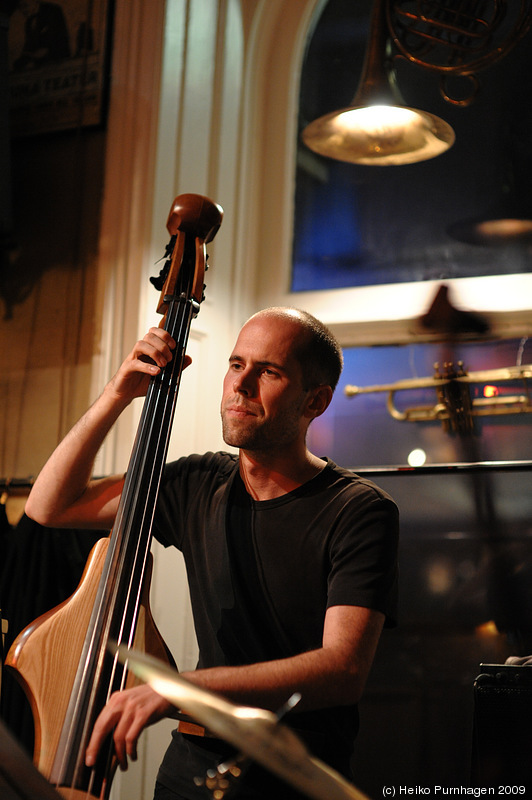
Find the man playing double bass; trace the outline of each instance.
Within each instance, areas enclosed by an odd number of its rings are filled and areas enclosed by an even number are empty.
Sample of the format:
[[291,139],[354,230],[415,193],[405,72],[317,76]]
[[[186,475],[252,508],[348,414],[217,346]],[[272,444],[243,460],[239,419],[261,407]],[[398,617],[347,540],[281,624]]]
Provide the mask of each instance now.
[[[391,499],[372,483],[309,452],[305,437],[311,421],[326,411],[343,367],[341,349],[329,330],[308,313],[286,307],[259,311],[243,326],[232,353],[223,385],[221,408],[224,441],[239,453],[210,453],[181,458],[165,467],[152,532],[164,546],[176,546],[184,553],[199,649],[198,669],[181,674],[193,684],[218,693],[235,702],[277,711],[296,691],[303,699],[285,720],[306,743],[311,752],[351,780],[350,763],[358,727],[357,707],[371,666],[383,625],[393,625],[396,609],[397,508]],[[56,449],[35,482],[25,512],[42,525],[112,528],[124,478],[90,479],[95,457],[110,428],[133,398],[145,395],[149,381],[172,359],[173,341],[164,329],[154,328],[136,345],[93,406]],[[135,756],[140,731],[176,710],[146,684],[113,694],[96,722],[85,759],[91,765],[103,740],[112,729],[117,759],[124,769]],[[159,800],[193,799],[207,796],[194,780],[232,752],[230,745],[210,737],[176,732],[160,767],[154,796]],[[298,797],[302,795],[254,765],[237,784],[240,798]]]

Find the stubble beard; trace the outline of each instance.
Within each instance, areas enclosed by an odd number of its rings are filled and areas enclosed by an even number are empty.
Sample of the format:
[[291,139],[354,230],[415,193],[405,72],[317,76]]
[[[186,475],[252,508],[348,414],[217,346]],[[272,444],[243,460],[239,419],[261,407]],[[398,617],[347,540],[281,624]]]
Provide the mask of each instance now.
[[[224,441],[227,445],[242,449],[257,450],[264,450],[267,445],[271,446],[271,439],[265,431],[263,427],[235,420],[227,420],[222,411],[222,433]],[[255,422],[255,417],[252,421]]]
[[261,420],[256,417],[251,417],[248,421],[227,419],[222,410],[222,433],[224,441],[227,445],[250,451],[267,452],[280,449],[294,442],[299,436],[300,406],[295,406],[273,420]]

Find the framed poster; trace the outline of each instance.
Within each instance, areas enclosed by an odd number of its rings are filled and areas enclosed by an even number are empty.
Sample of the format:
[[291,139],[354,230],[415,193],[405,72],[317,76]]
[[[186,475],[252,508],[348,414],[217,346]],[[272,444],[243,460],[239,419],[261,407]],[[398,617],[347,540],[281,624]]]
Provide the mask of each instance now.
[[104,120],[108,74],[110,11],[110,0],[56,0],[52,2],[40,2],[36,0],[18,0],[10,19],[9,46],[10,126],[13,136],[27,136],[102,124]]

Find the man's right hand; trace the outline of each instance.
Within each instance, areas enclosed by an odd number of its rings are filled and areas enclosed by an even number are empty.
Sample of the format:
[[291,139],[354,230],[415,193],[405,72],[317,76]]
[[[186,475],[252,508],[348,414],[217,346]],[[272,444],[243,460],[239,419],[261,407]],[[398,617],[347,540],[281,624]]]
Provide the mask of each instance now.
[[137,742],[142,730],[163,718],[175,714],[176,709],[166,700],[147,685],[142,685],[113,693],[95,723],[85,756],[85,764],[90,767],[94,765],[101,746],[107,735],[113,731],[113,738],[116,757],[122,770],[127,769],[129,757],[134,762],[137,757]]
[[[176,344],[168,332],[161,328],[153,327],[133,348],[115,375],[109,382],[100,396],[57,447],[37,477],[26,504],[27,515],[44,526],[111,529],[114,521],[123,485],[123,475],[109,476],[99,480],[91,479],[96,456],[106,436],[120,415],[133,399],[146,394],[151,378],[156,375],[171,361]],[[185,356],[184,367],[188,366],[192,360]]]
[[[161,328],[152,327],[144,337],[136,343],[107,387],[119,397],[128,402],[134,398],[146,395],[151,377],[157,375],[171,361],[176,344],[168,332]],[[190,364],[190,359],[186,359],[186,365]]]

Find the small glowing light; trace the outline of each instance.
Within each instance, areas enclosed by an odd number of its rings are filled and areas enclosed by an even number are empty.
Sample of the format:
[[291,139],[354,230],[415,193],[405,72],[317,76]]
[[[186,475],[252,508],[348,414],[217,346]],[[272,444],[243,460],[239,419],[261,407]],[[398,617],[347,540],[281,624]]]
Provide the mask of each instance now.
[[484,388],[483,393],[484,397],[488,398],[498,396],[499,394],[499,388],[493,385],[486,385]]
[[428,567],[426,572],[427,584],[429,591],[435,595],[442,595],[448,593],[452,586],[453,578],[451,566],[446,559],[435,559]]
[[354,130],[364,129],[370,135],[389,135],[391,131],[398,130],[402,133],[408,125],[413,125],[418,128],[422,127],[418,113],[406,108],[384,105],[377,105],[355,109],[351,109],[339,114],[334,123],[341,129]]
[[480,638],[489,638],[494,637],[500,635],[496,625],[494,621],[491,620],[481,624],[475,628],[476,635]]
[[407,459],[407,463],[412,467],[417,467],[421,466],[425,463],[426,459],[426,454],[424,450],[420,448],[416,448],[410,452]]
[[476,229],[477,234],[482,238],[495,240],[499,239],[503,241],[511,239],[517,239],[525,237],[530,237],[532,233],[532,220],[504,218],[502,219],[486,220],[477,224]]

